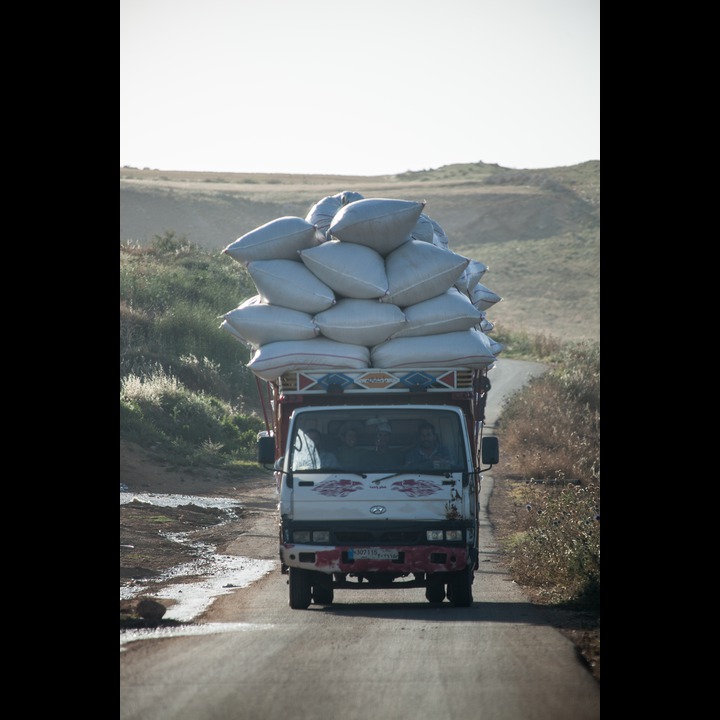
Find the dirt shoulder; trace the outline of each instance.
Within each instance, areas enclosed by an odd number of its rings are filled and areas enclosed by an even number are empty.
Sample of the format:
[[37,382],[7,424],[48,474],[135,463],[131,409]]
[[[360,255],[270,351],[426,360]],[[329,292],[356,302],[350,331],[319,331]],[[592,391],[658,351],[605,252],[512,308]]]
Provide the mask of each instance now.
[[[241,506],[230,511],[215,507],[201,507],[191,502],[170,507],[133,501],[120,505],[120,585],[144,584],[152,578],[155,592],[170,583],[177,584],[178,578],[168,579],[165,584],[157,579],[166,571],[180,565],[191,566],[198,556],[198,544],[213,546],[217,553],[271,560],[277,558],[277,528],[275,490],[272,472],[259,469],[257,475],[242,477],[230,472],[213,469],[179,469],[159,462],[149,453],[137,445],[120,441],[120,482],[129,492],[216,497],[237,500]],[[578,654],[595,678],[600,680],[600,618],[592,614],[544,605],[531,588],[522,588],[528,599],[545,607],[548,622],[564,634],[576,646]],[[513,522],[515,510],[508,488],[509,482],[495,477],[495,486],[490,501],[489,516],[493,526],[506,532]],[[120,628],[163,624],[162,620],[141,620],[136,612],[138,599],[120,601]],[[181,532],[188,542],[179,542],[168,537]],[[197,581],[198,577],[191,574],[183,577],[183,582]]]
[[[166,584],[178,584],[178,578],[171,578],[164,582],[158,579],[164,572],[179,565],[191,567],[200,554],[199,546],[212,546],[217,554],[242,555],[258,559],[276,559],[277,545],[273,538],[277,538],[276,504],[272,472],[259,469],[257,475],[242,478],[231,472],[212,469],[178,469],[158,461],[138,445],[120,441],[120,484],[127,492],[187,496],[189,502],[170,507],[133,500],[120,505],[120,585],[142,584],[149,579],[153,579],[153,588],[156,592]],[[203,507],[193,503],[191,496],[224,498],[238,502],[239,506],[228,509],[217,507]],[[135,601],[121,601],[121,618],[132,616]],[[193,582],[198,578],[190,574],[183,577],[182,582]],[[170,539],[177,534],[183,534],[185,542]]]

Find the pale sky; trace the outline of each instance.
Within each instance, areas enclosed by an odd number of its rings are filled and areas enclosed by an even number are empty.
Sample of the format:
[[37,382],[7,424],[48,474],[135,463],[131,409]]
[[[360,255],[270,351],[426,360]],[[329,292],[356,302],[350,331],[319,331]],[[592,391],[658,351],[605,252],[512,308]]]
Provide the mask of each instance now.
[[184,171],[382,175],[429,169],[456,163],[496,163],[507,168],[549,168],[600,159],[600,0],[363,0],[349,4],[340,0],[120,0],[120,165]]

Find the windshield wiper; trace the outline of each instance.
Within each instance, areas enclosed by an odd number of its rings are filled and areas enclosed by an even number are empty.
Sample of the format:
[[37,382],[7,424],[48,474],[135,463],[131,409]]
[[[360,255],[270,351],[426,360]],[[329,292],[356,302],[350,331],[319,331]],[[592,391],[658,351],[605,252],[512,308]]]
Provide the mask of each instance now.
[[413,470],[411,469],[398,472],[374,479],[370,482],[373,484],[377,484],[385,480],[400,476],[400,475],[435,476],[433,477],[442,476],[448,479],[452,477],[452,472],[446,469],[426,470]]
[[348,470],[335,467],[323,467],[319,468],[305,468],[292,471],[296,474],[307,474],[328,473],[339,474],[341,473],[359,476],[364,479],[367,477],[367,473]]

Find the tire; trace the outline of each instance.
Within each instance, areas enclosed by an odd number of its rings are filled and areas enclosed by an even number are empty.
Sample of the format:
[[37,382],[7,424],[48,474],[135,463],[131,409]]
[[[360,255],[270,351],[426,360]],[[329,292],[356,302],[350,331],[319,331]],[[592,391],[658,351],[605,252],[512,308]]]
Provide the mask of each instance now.
[[317,584],[313,586],[312,593],[313,603],[321,605],[331,605],[334,598],[334,591],[332,587],[329,587],[323,584]]
[[474,578],[474,571],[472,566],[468,566],[464,570],[454,573],[448,583],[448,599],[454,607],[468,607],[472,605],[473,601],[472,585]]
[[442,603],[445,598],[445,588],[443,582],[432,582],[426,587],[425,594],[426,599],[431,603]]
[[312,595],[312,588],[310,571],[298,568],[289,567],[289,606],[293,609],[307,609],[311,603]]

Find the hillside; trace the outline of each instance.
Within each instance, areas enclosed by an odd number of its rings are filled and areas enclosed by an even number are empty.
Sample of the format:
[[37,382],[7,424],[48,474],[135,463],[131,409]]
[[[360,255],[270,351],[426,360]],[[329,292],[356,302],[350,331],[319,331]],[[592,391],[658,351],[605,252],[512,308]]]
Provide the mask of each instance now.
[[120,240],[144,244],[157,235],[172,232],[203,248],[221,250],[242,235],[271,220],[286,215],[305,217],[313,204],[324,197],[350,189],[367,197],[383,197],[426,201],[425,213],[443,227],[453,251],[490,266],[481,282],[504,298],[487,315],[497,327],[552,335],[566,340],[599,339],[600,253],[600,162],[593,161],[574,166],[536,170],[513,170],[483,163],[453,165],[431,170],[376,177],[310,175],[182,172],[129,168],[120,170]]

